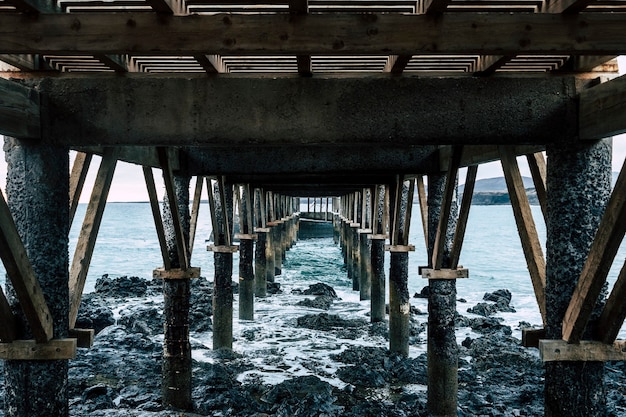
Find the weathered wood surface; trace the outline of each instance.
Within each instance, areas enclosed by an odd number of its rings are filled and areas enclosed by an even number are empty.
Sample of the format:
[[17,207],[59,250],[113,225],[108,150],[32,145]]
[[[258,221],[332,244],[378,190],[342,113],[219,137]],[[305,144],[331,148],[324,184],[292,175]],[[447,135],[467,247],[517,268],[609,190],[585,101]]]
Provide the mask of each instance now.
[[428,216],[427,197],[425,189],[424,179],[421,175],[416,178],[417,183],[418,201],[419,199],[420,214],[425,242],[425,247],[428,248]]
[[22,139],[29,138],[39,138],[41,135],[40,112],[40,104],[39,93],[33,89],[21,85],[16,82],[7,80],[0,78],[0,134]]
[[169,268],[171,269],[159,268],[153,270],[153,278],[170,279],[185,279],[198,278],[200,277],[201,269],[198,267],[190,267],[184,270],[180,268]]
[[626,113],[626,76],[620,77],[580,92],[580,106],[579,133],[581,139],[600,139],[620,134],[626,132],[626,121],[624,117]]
[[531,154],[527,154],[527,160],[531,173],[537,196],[544,218],[547,218],[547,201],[546,178],[547,167],[544,156],[542,152],[538,152]]
[[83,291],[103,214],[114,173],[117,161],[114,150],[110,149],[105,154],[102,159],[97,175],[78,240],[72,261],[69,280],[70,298],[70,305],[69,322],[70,328],[74,327],[78,313]]
[[422,268],[421,272],[423,278],[428,279],[438,280],[445,279],[454,279],[469,278],[469,270],[465,268],[449,269],[440,269]]
[[34,337],[39,342],[45,342],[53,338],[53,319],[36,276],[31,265],[24,246],[4,197],[0,193],[0,255],[9,279],[12,284],[21,307],[27,319]]
[[563,320],[563,339],[571,343],[575,343],[581,340],[584,331],[605,281],[614,258],[626,232],[626,170],[623,166],[595,236],[590,252]]
[[94,329],[82,329],[72,328],[74,329],[69,329],[68,338],[75,338],[76,340],[77,347],[84,348],[92,348],[94,341],[95,333]]
[[148,193],[151,209],[153,216],[163,262],[165,271],[171,269],[171,264],[169,256],[165,234],[156,188],[152,169],[148,166],[144,166],[143,171]]
[[203,186],[204,181],[204,177],[198,176],[196,180],[196,184],[194,190],[192,208],[190,222],[190,227],[188,247],[189,256],[192,256],[195,238],[200,205]]
[[597,323],[597,331],[598,339],[605,343],[611,343],[615,341],[626,318],[626,262],[620,272]]
[[5,343],[13,341],[16,337],[16,321],[10,305],[4,293],[0,287],[0,322],[2,323],[0,326],[0,341]]
[[509,147],[500,147],[500,151],[503,170],[522,246],[537,302],[544,324],[546,323],[545,291],[546,283],[546,267],[545,260],[532,214],[528,199],[514,153]]
[[70,202],[69,223],[72,224],[82,191],[92,158],[92,154],[81,152],[77,152],[70,175],[70,181],[69,186],[70,192],[69,196]]
[[578,361],[583,362],[594,361],[622,361],[626,360],[626,341],[618,341],[611,344],[607,344],[595,341],[581,341],[578,343],[572,344],[562,340],[539,340],[539,347],[541,359],[545,362],[558,361]]
[[281,53],[295,55],[371,55],[454,54],[508,55],[532,54],[616,55],[626,50],[626,39],[622,36],[626,18],[620,14],[596,13],[583,14],[447,13],[442,15],[362,14],[311,14],[294,17],[288,14],[231,14],[172,16],[143,13],[72,13],[68,14],[40,14],[37,19],[24,20],[21,15],[3,14],[0,18],[0,42],[6,54],[78,54],[88,52],[92,54],[142,54],[185,55],[202,54],[245,55]]
[[68,338],[66,339],[53,339],[43,343],[38,343],[34,340],[16,340],[10,343],[0,343],[0,359],[7,360],[61,360],[74,359],[76,355],[77,341],[75,338]]
[[459,260],[465,235],[466,228],[470,210],[474,187],[478,169],[478,166],[470,166],[467,171],[465,185],[460,209],[452,245],[450,256],[450,268],[455,269],[458,265]]

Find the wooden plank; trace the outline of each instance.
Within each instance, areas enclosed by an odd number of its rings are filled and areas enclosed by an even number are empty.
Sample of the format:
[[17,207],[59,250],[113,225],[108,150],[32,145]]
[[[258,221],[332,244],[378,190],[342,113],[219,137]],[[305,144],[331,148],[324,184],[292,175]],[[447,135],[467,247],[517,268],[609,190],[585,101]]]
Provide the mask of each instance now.
[[448,269],[450,268],[439,269],[425,268],[421,268],[422,278],[438,280],[439,279],[456,279],[469,278],[469,269],[460,268]]
[[546,338],[546,329],[542,328],[538,329],[522,329],[522,346],[526,347],[530,347],[539,348],[539,344],[540,340]]
[[22,310],[30,326],[34,338],[39,342],[45,342],[53,338],[53,319],[45,300],[44,295],[27,256],[26,250],[20,237],[9,209],[3,195],[0,192],[0,257],[4,265],[8,278],[11,282]]
[[[626,49],[626,39],[623,35],[626,19],[622,13],[596,13],[567,15],[543,13],[446,13],[442,15],[419,14],[347,13],[302,15],[295,19],[286,14],[231,14],[167,16],[144,13],[103,13],[42,14],[36,19],[26,20],[18,14],[3,13],[0,17],[0,43],[5,54],[130,54],[192,55],[196,54],[251,55],[280,53],[294,55],[373,55],[456,54],[502,55],[531,54],[618,55]],[[78,26],[81,30],[68,30]]]
[[622,361],[626,360],[626,341],[617,341],[611,344],[607,344],[594,341],[582,341],[576,344],[572,344],[562,340],[539,340],[540,357],[544,362],[557,361],[576,361],[580,362],[593,361]]
[[208,245],[207,247],[207,251],[209,251],[221,253],[233,253],[237,252],[239,248],[238,246],[224,245]]
[[217,212],[215,197],[214,193],[215,193],[213,182],[213,180],[207,177],[206,179],[210,211],[211,215],[212,233],[215,244],[219,244],[218,240],[218,236],[220,229],[218,224],[216,210]]
[[614,136],[622,133],[626,133],[626,119],[623,114],[626,114],[626,76],[622,76],[588,89],[581,92],[579,99],[579,132],[580,138],[586,140],[601,139],[607,137]]
[[182,14],[184,10],[184,6],[181,0],[146,0],[147,5],[151,7],[157,13],[163,15],[178,15]]
[[0,134],[22,139],[33,139],[40,138],[41,134],[40,107],[40,98],[38,92],[15,82],[0,78]]
[[552,72],[565,72],[563,73],[572,72],[592,72],[596,71],[601,73],[612,72],[617,73],[618,71],[616,57],[615,55],[592,55],[590,56],[572,56],[557,70]]
[[528,154],[527,157],[528,164],[530,169],[537,196],[544,219],[547,219],[547,197],[546,178],[547,172],[545,159],[542,152],[536,152],[538,153]]
[[164,267],[167,270],[171,269],[171,265],[165,235],[158,198],[153,174],[151,167],[143,166],[143,171],[149,197],[150,204],[160,248]]
[[108,67],[116,72],[120,73],[124,73],[128,72],[128,55],[107,55],[101,54],[99,55],[95,55],[95,58],[99,60]]
[[26,14],[35,15],[41,12],[49,12],[54,11],[47,6],[48,2],[39,1],[35,0],[4,0],[4,3],[15,7],[16,11]]
[[402,183],[398,175],[396,175],[395,182],[389,186],[389,202],[390,206],[389,211],[390,240],[391,245],[399,245],[402,243],[399,239],[400,211]]
[[5,343],[13,341],[17,337],[16,326],[16,320],[11,308],[5,295],[0,286],[0,322],[3,325],[0,325],[0,341]]
[[546,322],[545,290],[546,282],[546,267],[545,260],[533,218],[528,199],[523,183],[515,155],[510,147],[503,146],[499,147],[502,165],[507,187],[523,250],[526,260],[537,302],[542,318],[544,325]]
[[473,195],[474,187],[477,174],[478,166],[470,166],[467,170],[465,185],[460,209],[454,236],[450,258],[450,268],[453,269],[457,268],[463,243]]
[[189,262],[189,254],[187,245],[188,243],[185,239],[179,212],[174,181],[173,174],[169,160],[168,152],[166,148],[159,147],[157,149],[165,183],[165,187],[169,202],[170,211],[172,218],[174,232],[176,241],[176,246],[181,270],[182,269],[188,269],[190,265]]
[[414,252],[415,250],[415,246],[413,245],[385,245],[384,250],[385,248],[385,251],[402,253],[403,252]]
[[441,269],[443,265],[444,254],[445,250],[445,243],[450,215],[450,211],[453,199],[456,194],[456,184],[458,171],[463,150],[463,146],[455,146],[452,150],[451,159],[449,163],[448,168],[443,198],[442,200],[436,236],[433,248],[432,260],[431,261],[434,269]]
[[170,268],[172,269],[158,268],[153,271],[153,278],[168,279],[185,279],[198,278],[200,277],[201,269],[198,267],[190,267],[184,270],[180,268]]
[[221,223],[223,226],[223,230],[220,230],[224,233],[225,239],[224,246],[230,246],[232,241],[231,235],[229,218],[228,217],[225,194],[225,180],[224,176],[220,176],[217,180],[218,188],[218,194],[220,199],[221,211],[220,209],[221,217]]
[[605,281],[613,261],[626,231],[626,161],[620,173],[604,214],[602,218],[591,247],[590,252],[563,320],[563,339],[571,343],[575,343],[581,340],[584,331]]
[[92,348],[94,341],[95,333],[94,329],[79,329],[73,328],[75,329],[69,329],[68,338],[72,338],[76,339],[77,347],[84,348]]
[[[498,146],[494,145],[474,145],[470,146],[464,146],[463,153],[459,167],[468,167],[472,165],[477,165],[500,160],[500,156]],[[516,156],[525,155],[545,151],[545,145],[519,145],[513,147]],[[452,152],[452,146],[443,146],[439,148],[439,162],[440,170],[445,171],[448,169],[448,165]]]
[[217,55],[213,55],[210,57],[204,54],[195,54],[194,58],[198,63],[207,73],[212,74],[216,74],[221,72],[225,72],[221,60]]
[[428,14],[438,15],[444,13],[451,2],[451,0],[424,0],[421,4],[422,12]]
[[7,360],[68,360],[76,358],[77,340],[74,338],[69,338],[65,339],[53,339],[44,343],[39,343],[34,340],[17,340],[10,343],[0,343],[0,359]]
[[196,179],[190,221],[190,233],[188,246],[189,256],[192,256],[195,237],[197,228],[197,224],[202,192],[204,180],[204,177],[198,176]]
[[613,343],[617,337],[626,317],[626,262],[625,262],[602,311],[601,315],[596,324],[598,340],[604,343]]
[[97,175],[75,250],[70,270],[69,285],[70,305],[69,322],[70,328],[74,328],[82,295],[98,233],[101,222],[117,161],[114,149],[110,149],[103,155]]
[[70,226],[74,219],[76,211],[82,191],[92,158],[92,154],[88,154],[83,152],[77,152],[72,168],[69,181],[69,198],[70,202],[69,219]]
[[23,71],[34,71],[40,69],[40,61],[38,55],[26,54],[0,54],[0,60],[17,68]]

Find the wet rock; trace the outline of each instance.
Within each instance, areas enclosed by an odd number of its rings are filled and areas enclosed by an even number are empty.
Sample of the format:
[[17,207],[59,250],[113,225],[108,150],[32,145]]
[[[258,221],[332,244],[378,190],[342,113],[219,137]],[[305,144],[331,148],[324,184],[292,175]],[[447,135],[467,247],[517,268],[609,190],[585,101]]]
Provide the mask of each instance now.
[[333,303],[333,297],[326,295],[320,295],[312,299],[308,298],[303,300],[296,303],[297,306],[301,306],[315,308],[325,310],[329,310]]
[[267,293],[270,294],[278,294],[282,293],[280,283],[276,282],[267,282]]
[[369,364],[360,364],[341,368],[336,372],[338,377],[345,382],[358,386],[376,388],[384,387],[386,383],[385,375],[377,369],[371,369]]
[[429,286],[424,286],[420,292],[421,293],[415,293],[413,297],[414,298],[420,298],[427,299],[429,298],[430,290]]
[[361,319],[344,319],[336,315],[331,315],[327,313],[321,313],[319,314],[313,314],[302,316],[297,319],[297,326],[317,330],[321,330],[326,331],[335,329],[362,327],[366,326],[366,321]]
[[93,294],[85,294],[82,298],[75,326],[76,328],[85,329],[93,329],[96,335],[103,329],[111,325],[116,324],[112,310],[98,297]]
[[483,296],[483,300],[490,301],[498,303],[502,303],[505,305],[509,305],[512,298],[510,291],[506,289],[500,289],[491,293],[487,293]]
[[486,334],[500,333],[506,335],[511,335],[512,333],[510,326],[502,325],[501,323],[504,319],[496,317],[482,317],[472,318],[457,314],[455,317],[455,326],[458,328],[469,327],[477,333]]
[[120,311],[120,316],[118,320],[118,324],[126,327],[130,333],[140,333],[146,336],[158,335],[163,333],[164,324],[163,312],[155,307],[145,307],[141,305],[136,305]]
[[336,299],[338,298],[336,293],[334,289],[330,286],[326,284],[322,283],[317,283],[309,286],[309,288],[303,291],[303,295],[308,295],[327,296]]
[[105,274],[96,280],[95,289],[95,293],[104,296],[119,298],[143,297],[146,296],[149,282],[138,277],[130,277],[124,276],[116,278],[110,278],[108,274]]
[[109,387],[103,384],[99,384],[88,388],[83,392],[82,399],[84,410],[90,412],[95,411],[95,410],[112,408],[115,406],[113,400],[113,390]]
[[269,405],[272,413],[276,416],[298,416],[309,417],[326,416],[331,417],[336,416],[340,416],[344,408],[334,404],[337,398],[333,395],[333,389],[331,385],[315,376],[303,376],[287,380],[275,386],[263,395],[260,400]]
[[467,309],[467,312],[479,315],[486,317],[492,316],[498,312],[498,308],[495,304],[483,303],[479,303],[473,307]]

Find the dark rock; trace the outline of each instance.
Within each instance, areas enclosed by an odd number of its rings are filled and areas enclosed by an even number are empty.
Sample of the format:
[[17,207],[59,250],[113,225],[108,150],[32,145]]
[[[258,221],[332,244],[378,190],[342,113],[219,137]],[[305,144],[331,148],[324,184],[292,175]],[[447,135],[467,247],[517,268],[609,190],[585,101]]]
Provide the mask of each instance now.
[[93,294],[85,294],[82,298],[75,326],[76,328],[85,329],[93,329],[96,335],[103,329],[111,325],[115,324],[115,321],[112,310],[98,297]]
[[358,364],[358,365],[343,367],[337,371],[337,376],[342,380],[353,385],[365,387],[376,388],[384,387],[386,383],[385,375],[381,372],[375,369],[371,369],[370,364]]
[[429,286],[424,286],[420,292],[421,293],[415,293],[413,297],[414,298],[420,298],[427,299],[429,298],[430,290]]
[[509,304],[512,298],[510,291],[506,289],[499,289],[491,293],[487,293],[483,296],[483,300],[488,301],[497,302],[502,302],[506,305],[510,305]]
[[276,282],[267,282],[267,293],[270,294],[278,294],[282,293],[282,290],[280,288],[280,283]]
[[110,278],[107,273],[96,280],[95,289],[95,293],[104,296],[119,298],[142,297],[146,296],[148,285],[147,281],[138,277],[130,277],[124,276],[116,278]]
[[162,312],[155,307],[145,307],[141,305],[136,305],[120,311],[120,317],[118,320],[118,324],[126,327],[130,333],[140,333],[147,336],[162,334],[164,327],[164,320]]
[[88,388],[83,392],[82,399],[83,404],[86,411],[92,411],[96,410],[113,408],[115,405],[113,401],[113,390],[109,387],[103,384],[99,384]]
[[320,295],[312,299],[308,298],[303,300],[296,303],[297,306],[301,306],[315,308],[325,310],[329,310],[333,303],[333,297],[326,295]]
[[473,307],[467,309],[467,312],[483,316],[488,317],[497,313],[498,309],[495,304],[483,303],[479,303]]
[[317,283],[309,286],[309,288],[303,291],[303,295],[309,295],[328,296],[335,299],[338,298],[336,293],[334,289],[330,286],[326,284],[322,283]]
[[343,319],[337,315],[331,315],[327,313],[321,313],[317,315],[313,314],[302,316],[297,319],[297,326],[317,330],[322,330],[326,331],[334,329],[339,329],[363,327],[367,324],[365,320],[357,319],[349,320]]

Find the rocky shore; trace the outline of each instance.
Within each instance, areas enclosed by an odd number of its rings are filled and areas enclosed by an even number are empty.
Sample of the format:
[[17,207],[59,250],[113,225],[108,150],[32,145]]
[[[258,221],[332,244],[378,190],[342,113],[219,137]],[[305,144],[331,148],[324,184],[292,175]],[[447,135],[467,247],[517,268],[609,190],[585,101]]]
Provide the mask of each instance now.
[[[237,335],[234,352],[213,351],[195,335],[211,333],[211,284],[204,279],[193,280],[190,326],[193,352],[201,352],[204,360],[194,360],[193,385],[194,413],[164,409],[160,402],[162,335],[163,330],[161,283],[132,277],[110,278],[106,275],[98,280],[95,292],[84,296],[77,327],[94,328],[97,333],[92,349],[80,349],[76,359],[70,362],[69,385],[71,416],[242,416],[311,417],[316,416],[379,417],[426,416],[427,359],[425,353],[406,358],[387,352],[385,323],[370,324],[368,318],[345,318],[327,311],[333,303],[340,302],[333,288],[320,283],[292,292],[306,311],[294,321],[287,321],[292,327],[315,332],[311,342],[336,338],[353,340],[354,344],[328,354],[327,361],[307,360],[300,375],[277,379],[277,383],[269,384],[254,373],[259,359],[237,352],[237,344],[261,338],[253,327]],[[536,350],[523,348],[510,327],[502,325],[497,316],[498,311],[511,311],[511,294],[504,289],[485,295],[485,301],[469,308],[460,300],[458,310],[470,310],[472,314],[457,313],[456,327],[471,334],[459,344],[459,416],[543,416],[543,369]],[[626,382],[623,363],[607,363],[609,416],[626,416]],[[425,345],[425,316],[416,308],[412,308],[411,344],[416,347]],[[290,366],[278,345],[263,352],[261,360],[274,362],[277,372]],[[281,292],[276,283],[271,289],[274,294]],[[426,289],[415,297],[424,297]]]

